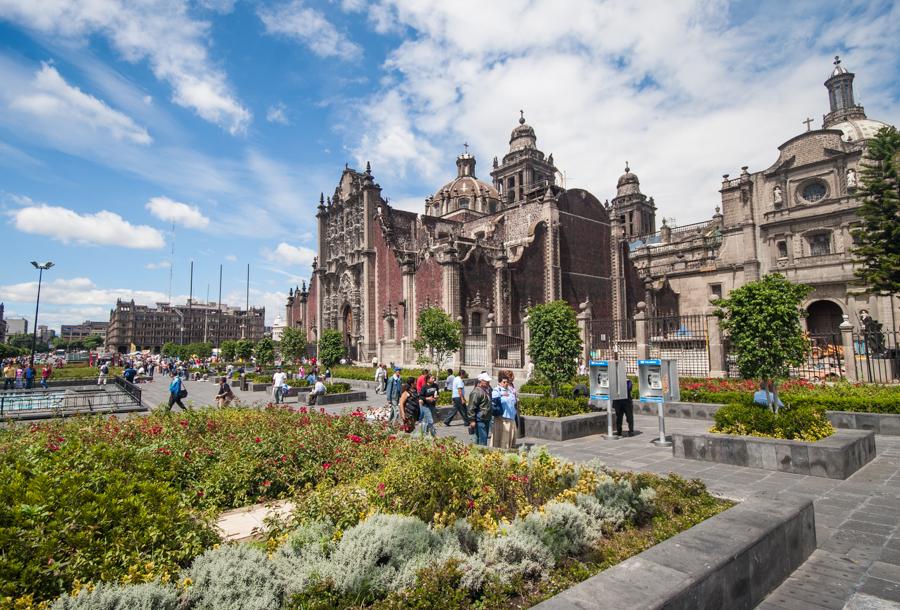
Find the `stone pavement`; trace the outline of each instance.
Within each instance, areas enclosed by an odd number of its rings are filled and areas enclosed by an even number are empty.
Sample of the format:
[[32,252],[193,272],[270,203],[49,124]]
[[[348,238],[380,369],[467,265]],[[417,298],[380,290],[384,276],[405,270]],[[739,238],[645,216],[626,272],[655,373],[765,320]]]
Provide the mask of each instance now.
[[[559,442],[527,438],[520,439],[520,446],[545,446],[554,454],[579,462],[598,458],[613,468],[662,474],[675,473],[688,478],[701,478],[713,494],[740,501],[751,497],[814,500],[818,550],[758,607],[769,610],[864,609],[900,608],[900,436],[876,436],[877,457],[847,480],[839,480],[674,458],[671,448],[658,448],[650,443],[657,435],[657,418],[635,415],[637,435],[613,441],[597,435]],[[188,382],[189,398],[194,405],[210,404],[218,385],[210,382]],[[701,432],[709,429],[708,421],[671,418],[666,421],[667,431]],[[168,399],[167,382],[158,381],[143,386],[145,403],[156,405]],[[336,414],[353,408],[384,404],[384,398],[368,391],[369,400],[325,407],[326,411]],[[437,423],[438,436],[454,436],[464,442],[472,442],[466,429],[457,419],[450,428]],[[268,393],[235,391],[245,404],[264,404],[270,400]],[[255,513],[235,523],[235,534],[253,526],[262,517]],[[288,403],[297,405],[297,397]]]

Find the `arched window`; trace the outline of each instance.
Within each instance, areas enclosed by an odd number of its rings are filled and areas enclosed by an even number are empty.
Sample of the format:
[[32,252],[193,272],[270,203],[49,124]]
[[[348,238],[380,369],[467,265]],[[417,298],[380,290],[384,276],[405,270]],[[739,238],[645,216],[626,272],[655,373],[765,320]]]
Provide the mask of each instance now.
[[810,256],[821,256],[831,254],[831,234],[828,232],[823,232],[810,235],[807,238]]
[[461,197],[457,199],[458,203],[458,207],[461,209],[467,209],[469,208],[470,202],[469,198],[465,197]]

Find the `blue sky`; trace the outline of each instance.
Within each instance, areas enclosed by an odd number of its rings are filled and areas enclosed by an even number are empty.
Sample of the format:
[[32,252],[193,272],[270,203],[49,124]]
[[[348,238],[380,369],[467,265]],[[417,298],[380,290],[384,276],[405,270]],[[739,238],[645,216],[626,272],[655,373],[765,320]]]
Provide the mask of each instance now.
[[0,0],[0,252],[4,259],[0,291],[8,316],[32,317],[36,278],[30,260],[54,260],[42,290],[41,322],[52,326],[106,317],[117,296],[147,303],[168,300],[172,262],[172,300],[187,297],[189,261],[195,262],[194,298],[216,300],[219,264],[224,264],[223,302],[242,305],[246,264],[251,264],[251,303],[266,306],[269,323],[281,311],[286,290],[307,276],[315,247],[315,206],[320,192],[332,192],[345,162],[360,168],[369,160],[386,197],[402,208],[421,211],[424,199],[454,175],[454,157],[468,141],[478,161],[476,174],[487,179],[491,158],[504,154],[520,108],[537,133],[539,148],[552,153],[569,186],[587,188],[603,200],[615,195],[615,183],[627,160],[663,216],[684,224],[709,218],[717,204],[721,174],[768,168],[779,144],[803,130],[806,116],[819,125],[828,105],[823,84],[836,53],[856,76],[856,96],[870,117],[897,125],[900,109],[900,8],[896,2],[606,2],[546,0],[496,2],[379,0],[249,2],[240,0],[75,0],[67,1]]

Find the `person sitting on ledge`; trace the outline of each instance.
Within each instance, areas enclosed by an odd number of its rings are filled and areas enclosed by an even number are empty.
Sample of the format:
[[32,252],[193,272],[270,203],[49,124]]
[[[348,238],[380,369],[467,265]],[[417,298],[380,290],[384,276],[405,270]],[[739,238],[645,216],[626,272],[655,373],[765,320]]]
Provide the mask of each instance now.
[[770,381],[760,381],[760,389],[753,394],[753,402],[758,405],[769,407],[774,403],[776,411],[784,407],[784,405],[774,392],[774,384]]

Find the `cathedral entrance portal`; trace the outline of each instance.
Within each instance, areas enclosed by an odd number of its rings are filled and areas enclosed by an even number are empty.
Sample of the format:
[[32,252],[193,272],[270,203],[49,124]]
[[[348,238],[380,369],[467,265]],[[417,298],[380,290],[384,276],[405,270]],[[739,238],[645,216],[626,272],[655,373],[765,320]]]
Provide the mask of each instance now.
[[823,300],[819,300],[811,303],[807,308],[808,317],[807,320],[807,327],[810,335],[838,335],[840,332],[840,325],[842,321],[843,312],[840,306],[831,301]]
[[351,360],[357,360],[355,345],[353,341],[353,314],[351,306],[348,304],[343,307],[341,319],[342,321],[342,334],[344,347]]

